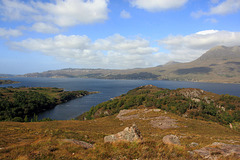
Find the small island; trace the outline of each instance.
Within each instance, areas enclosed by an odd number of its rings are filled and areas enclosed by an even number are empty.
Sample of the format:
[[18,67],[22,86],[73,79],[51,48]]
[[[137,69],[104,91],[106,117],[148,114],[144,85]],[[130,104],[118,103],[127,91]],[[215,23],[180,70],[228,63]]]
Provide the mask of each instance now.
[[30,117],[31,117],[40,113],[41,112],[54,108],[56,105],[67,102],[73,99],[82,97],[86,95],[92,94],[97,92],[90,92],[81,90],[79,91],[64,91],[64,89],[51,87],[23,87],[15,88],[10,87],[6,88],[0,88],[0,121],[28,121]]
[[14,84],[19,83],[21,82],[9,80],[0,80],[0,85],[7,84]]

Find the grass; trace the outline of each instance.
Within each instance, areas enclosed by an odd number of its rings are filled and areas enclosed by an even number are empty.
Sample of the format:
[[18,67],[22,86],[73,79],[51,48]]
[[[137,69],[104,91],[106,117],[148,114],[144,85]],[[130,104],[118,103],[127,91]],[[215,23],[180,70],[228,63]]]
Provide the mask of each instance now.
[[[218,142],[240,144],[239,138],[240,133],[229,128],[216,123],[184,118],[170,113],[165,114],[164,112],[148,112],[143,115],[148,118],[165,115],[177,120],[177,124],[179,128],[168,129],[164,130],[158,128],[154,128],[149,125],[149,120],[133,119],[125,121],[121,121],[116,118],[116,115],[100,118],[94,120],[80,121],[75,120],[63,121],[37,122],[28,123],[6,122],[0,122],[0,159],[22,159],[26,160],[35,159],[136,159],[140,158],[145,159],[199,159],[200,157],[195,156],[191,157],[188,151],[201,148],[214,142]],[[104,136],[116,133],[133,124],[135,122],[143,136],[143,141],[130,143],[123,142],[117,143],[104,143],[103,140]],[[169,134],[174,134],[179,137],[182,145],[178,147],[168,146],[162,143],[162,137]],[[77,145],[63,142],[61,139],[67,139],[82,140],[94,144],[94,148],[90,149],[85,149]],[[197,142],[199,145],[195,147],[189,147],[190,142]]]

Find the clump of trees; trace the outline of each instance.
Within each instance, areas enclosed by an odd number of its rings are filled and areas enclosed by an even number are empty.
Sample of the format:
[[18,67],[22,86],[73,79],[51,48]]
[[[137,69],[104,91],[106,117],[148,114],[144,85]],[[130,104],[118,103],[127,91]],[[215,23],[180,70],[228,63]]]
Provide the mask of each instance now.
[[25,116],[31,117],[35,114],[37,114],[48,109],[50,109],[54,107],[57,103],[57,99],[48,96],[38,92],[34,91],[26,92],[28,91],[22,91],[18,92],[15,92],[12,98],[12,100],[5,98],[0,99],[0,121],[6,120],[9,121],[24,121]]

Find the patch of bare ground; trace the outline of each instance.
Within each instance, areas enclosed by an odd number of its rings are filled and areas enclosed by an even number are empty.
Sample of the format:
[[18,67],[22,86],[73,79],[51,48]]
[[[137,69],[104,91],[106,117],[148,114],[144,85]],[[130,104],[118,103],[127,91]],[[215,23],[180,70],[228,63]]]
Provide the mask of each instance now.
[[[178,128],[177,124],[177,120],[171,118],[166,116],[161,115],[161,110],[159,109],[132,109],[130,110],[121,110],[117,116],[118,119],[122,121],[133,120],[133,119],[146,120],[150,121],[151,126],[155,128],[166,129],[174,128]],[[152,114],[152,117],[150,112],[154,112],[159,114],[153,115]]]
[[168,117],[164,116],[159,116],[161,117],[157,117],[155,120],[151,120],[150,123],[153,127],[164,129],[174,128],[178,128],[179,127],[175,124],[177,124],[175,119],[172,119]]

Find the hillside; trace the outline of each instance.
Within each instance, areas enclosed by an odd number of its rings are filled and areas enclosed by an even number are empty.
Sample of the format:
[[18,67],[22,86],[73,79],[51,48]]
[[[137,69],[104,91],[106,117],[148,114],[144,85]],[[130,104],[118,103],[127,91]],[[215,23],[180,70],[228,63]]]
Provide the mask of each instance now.
[[[200,159],[211,158],[225,160],[229,159],[236,160],[240,158],[239,124],[234,118],[232,129],[229,127],[228,122],[214,122],[213,114],[215,112],[213,107],[208,108],[208,101],[211,105],[219,104],[223,107],[217,109],[220,114],[225,112],[231,115],[236,111],[239,111],[239,97],[218,95],[197,89],[188,89],[168,90],[149,85],[136,88],[130,91],[126,94],[92,108],[89,113],[95,117],[88,117],[95,119],[82,121],[75,120],[67,121],[34,122],[30,123],[0,122],[0,159],[105,159],[167,159],[171,160]],[[117,133],[131,126],[133,123],[137,126],[142,137],[141,141],[128,142],[124,141],[111,143],[103,141],[105,136]],[[205,107],[206,114],[212,116],[208,117],[198,117],[190,118],[189,114],[183,114],[182,110],[186,105],[188,110],[196,110],[198,103]],[[180,144],[176,145],[172,145],[166,144],[163,140],[166,135],[174,135],[179,138]],[[155,106],[155,100],[162,99],[160,106]],[[204,148],[206,146],[210,149],[209,155]],[[174,106],[181,103],[180,110]],[[208,146],[212,144],[216,145],[216,148]],[[220,149],[225,145],[229,148]],[[170,98],[169,102],[166,97]],[[198,110],[199,114],[202,111]],[[210,121],[203,120],[207,119]]]
[[155,72],[155,73],[160,72],[160,79],[176,80],[191,81],[210,82],[233,83],[240,83],[240,46],[228,47],[223,46],[219,46],[211,49],[204,54],[196,60],[188,63],[181,63],[148,69],[148,71]]
[[198,119],[217,122],[221,124],[237,123],[240,122],[240,98],[235,96],[225,95],[220,95],[213,93],[204,91],[200,89],[187,88],[172,90],[160,88],[150,85],[139,87],[130,91],[126,94],[122,95],[111,100],[97,105],[93,107],[87,112],[80,117],[80,119],[90,119],[102,117],[115,114],[124,109],[132,109],[150,107],[158,108],[162,110],[176,114],[180,116]]
[[151,68],[139,69],[120,70],[100,69],[71,69],[71,68],[59,70],[53,70],[40,73],[30,73],[21,76],[28,77],[47,77],[58,78],[67,77],[74,78],[72,77],[85,78],[112,79],[126,79],[159,80],[165,80],[188,81],[207,82],[230,83],[240,83],[240,46],[228,47],[222,46],[218,46],[211,49],[204,54],[196,60],[191,62],[187,63],[170,62],[166,64]]

